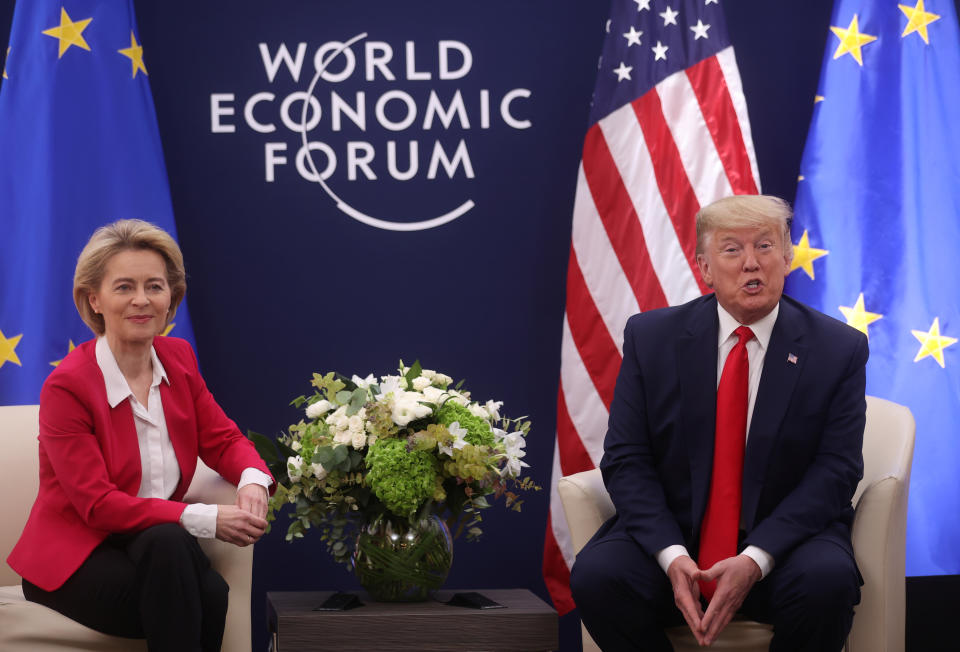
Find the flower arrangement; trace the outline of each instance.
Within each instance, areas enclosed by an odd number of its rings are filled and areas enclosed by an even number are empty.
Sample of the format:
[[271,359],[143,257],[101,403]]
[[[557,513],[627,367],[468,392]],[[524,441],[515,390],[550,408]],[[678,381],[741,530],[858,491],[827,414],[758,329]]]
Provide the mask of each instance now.
[[277,491],[270,501],[269,521],[288,503],[294,506],[285,539],[301,539],[310,527],[318,528],[330,554],[339,562],[350,564],[359,527],[380,523],[408,525],[434,514],[444,519],[455,537],[465,532],[468,540],[481,536],[481,510],[490,507],[489,499],[504,499],[506,507],[519,512],[523,502],[513,490],[540,490],[529,477],[520,478],[530,421],[501,417],[501,401],[477,402],[447,375],[420,367],[419,362],[407,367],[401,362],[398,374],[367,378],[313,374],[313,395],[296,397],[291,405],[305,409],[305,418],[294,424],[274,442],[256,433],[250,434],[277,480]]

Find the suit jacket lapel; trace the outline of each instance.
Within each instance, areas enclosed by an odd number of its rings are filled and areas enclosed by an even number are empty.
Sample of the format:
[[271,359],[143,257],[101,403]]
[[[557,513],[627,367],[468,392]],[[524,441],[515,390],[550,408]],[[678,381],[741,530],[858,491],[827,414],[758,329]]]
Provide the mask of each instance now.
[[129,400],[123,400],[114,407],[110,407],[106,391],[104,377],[97,362],[95,352],[96,338],[78,346],[88,363],[84,371],[96,398],[94,410],[97,414],[96,419],[106,430],[97,433],[110,479],[122,490],[135,496],[140,488],[142,476],[139,442],[132,410]]
[[[110,408],[104,392],[103,405],[108,411],[113,432],[101,438],[101,448],[110,447],[115,452],[111,457],[108,471],[114,483],[121,489],[133,495],[138,493],[142,479],[142,467],[138,436],[136,431],[135,420],[129,400],[123,400],[115,408]],[[102,387],[103,380],[101,375],[99,382]]]
[[758,389],[745,453],[743,482],[742,521],[747,532],[753,528],[755,515],[767,468],[768,459],[775,443],[797,382],[806,359],[806,346],[802,343],[803,333],[799,314],[790,304],[781,300],[780,311],[771,336]]
[[687,330],[678,340],[677,347],[678,372],[680,380],[682,415],[682,427],[690,464],[693,534],[696,538],[706,506],[712,469],[716,407],[716,384],[718,320],[715,296],[696,307],[687,326]]
[[[190,394],[190,388],[181,368],[168,358],[162,358],[161,361],[171,384],[161,382],[160,386],[164,415],[169,436],[175,452],[181,472],[180,482],[171,498],[178,501],[185,494],[196,468],[197,446],[193,423],[188,410],[192,410],[193,404]],[[162,355],[158,349],[158,356]]]

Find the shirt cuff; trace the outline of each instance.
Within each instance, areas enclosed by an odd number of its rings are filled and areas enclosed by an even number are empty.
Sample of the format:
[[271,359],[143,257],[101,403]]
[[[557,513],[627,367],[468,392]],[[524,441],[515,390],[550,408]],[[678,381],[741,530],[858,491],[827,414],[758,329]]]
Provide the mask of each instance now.
[[670,564],[677,558],[684,555],[689,556],[689,554],[685,546],[679,544],[675,544],[661,550],[656,555],[656,560],[665,573],[667,572]]
[[218,507],[215,503],[213,505],[197,503],[193,503],[187,505],[181,515],[180,521],[183,528],[187,530],[190,534],[198,538],[210,539],[215,538],[216,532],[216,524],[218,512]]
[[747,556],[756,562],[760,569],[761,573],[761,579],[767,576],[774,566],[774,557],[759,547],[753,545],[749,545],[740,553]]
[[238,490],[243,487],[250,484],[257,484],[269,490],[269,488],[272,483],[272,478],[258,469],[249,466],[248,468],[244,469],[237,487]]

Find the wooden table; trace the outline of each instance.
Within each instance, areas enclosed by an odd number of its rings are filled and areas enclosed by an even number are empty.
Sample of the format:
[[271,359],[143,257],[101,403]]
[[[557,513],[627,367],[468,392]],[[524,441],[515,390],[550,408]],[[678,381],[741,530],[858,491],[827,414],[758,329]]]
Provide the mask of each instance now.
[[499,609],[476,609],[444,605],[455,591],[441,591],[430,601],[418,603],[377,603],[360,593],[364,606],[344,611],[313,611],[333,592],[267,592],[268,627],[274,639],[274,652],[292,652],[326,650],[455,650],[459,651],[478,650],[530,651],[555,650],[559,647],[557,612],[526,589],[483,589],[478,592],[506,607]]

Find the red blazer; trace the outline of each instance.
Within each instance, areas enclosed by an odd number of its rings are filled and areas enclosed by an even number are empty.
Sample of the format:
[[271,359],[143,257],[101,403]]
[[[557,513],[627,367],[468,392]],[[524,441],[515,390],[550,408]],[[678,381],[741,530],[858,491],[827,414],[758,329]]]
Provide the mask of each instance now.
[[248,466],[270,473],[253,446],[218,406],[200,375],[193,350],[187,341],[169,337],[156,337],[153,344],[170,382],[160,384],[165,421],[181,472],[180,482],[169,500],[136,497],[141,481],[141,462],[132,409],[127,399],[111,409],[108,403],[104,379],[95,357],[95,339],[84,343],[68,355],[46,380],[41,391],[39,418],[39,492],[22,534],[7,561],[18,574],[48,592],[60,587],[110,533],[136,532],[161,523],[178,522],[186,504],[181,501],[193,478],[198,457],[234,485]]

